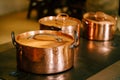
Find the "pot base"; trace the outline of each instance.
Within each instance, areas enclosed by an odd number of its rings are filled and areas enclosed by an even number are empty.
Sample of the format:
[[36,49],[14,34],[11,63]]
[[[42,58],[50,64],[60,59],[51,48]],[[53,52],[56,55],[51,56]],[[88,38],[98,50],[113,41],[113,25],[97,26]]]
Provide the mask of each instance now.
[[69,68],[62,71],[53,72],[49,73],[45,72],[47,73],[35,72],[29,71],[19,68],[17,68],[18,73],[19,72],[22,72],[34,74],[45,75],[49,75],[60,74],[68,71],[72,69],[73,67],[73,66]]

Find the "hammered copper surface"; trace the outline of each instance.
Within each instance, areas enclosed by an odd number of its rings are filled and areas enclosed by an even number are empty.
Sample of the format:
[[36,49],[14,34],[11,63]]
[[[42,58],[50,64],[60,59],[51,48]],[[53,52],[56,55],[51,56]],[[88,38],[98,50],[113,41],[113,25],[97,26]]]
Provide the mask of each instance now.
[[[74,54],[72,47],[71,47],[74,41],[74,39],[69,35],[59,32],[55,31],[43,30],[40,30],[36,31],[31,31],[19,34],[20,35],[17,35],[15,39],[16,39],[17,58],[17,68],[20,70],[33,73],[40,74],[50,74],[57,73],[65,71],[69,69],[73,66],[74,56],[73,58]],[[37,41],[37,44],[34,45],[34,41],[36,43]],[[43,42],[46,42],[46,44],[41,43]],[[57,37],[57,41],[56,39]],[[40,36],[41,35],[43,36]],[[47,43],[48,42],[50,43]]]

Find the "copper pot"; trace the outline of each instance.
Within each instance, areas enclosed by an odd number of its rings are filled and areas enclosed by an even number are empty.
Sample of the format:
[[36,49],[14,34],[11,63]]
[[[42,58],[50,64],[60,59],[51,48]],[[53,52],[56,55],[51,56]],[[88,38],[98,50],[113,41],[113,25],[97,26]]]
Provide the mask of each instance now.
[[95,12],[97,13],[91,12],[87,12],[89,13],[85,13],[83,16],[82,22],[83,28],[83,37],[84,37],[90,40],[98,40],[99,41],[112,40],[116,30],[116,21],[117,19],[109,15],[102,12]]
[[[74,40],[76,38],[76,46],[80,45],[79,44],[80,32],[81,21],[75,18],[71,17],[68,17],[70,16],[65,13],[61,13],[56,16],[52,16],[44,17],[40,19],[39,18],[40,28],[42,30],[53,30],[60,31],[64,33],[66,33],[72,36],[73,38],[74,36]],[[75,36],[76,34],[76,37]]]
[[29,31],[24,33],[18,34],[15,38],[15,35],[13,31],[12,34],[12,39],[13,43],[15,46],[17,50],[17,66],[18,70],[26,71],[29,72],[39,74],[52,74],[62,72],[67,70],[71,68],[72,68],[74,59],[74,55],[72,47],[73,49],[74,45],[74,40],[70,35],[63,33],[55,31],[45,30],[40,30],[36,31]]

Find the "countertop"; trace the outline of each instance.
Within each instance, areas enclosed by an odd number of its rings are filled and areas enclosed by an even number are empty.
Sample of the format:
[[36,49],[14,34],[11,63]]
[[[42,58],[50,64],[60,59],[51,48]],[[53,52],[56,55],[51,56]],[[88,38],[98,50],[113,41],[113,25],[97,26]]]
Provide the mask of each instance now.
[[[99,76],[101,73],[102,71],[104,74],[104,70],[108,69],[109,71],[109,67],[115,64],[119,64],[120,56],[120,37],[119,35],[115,35],[114,39],[110,41],[90,41],[86,39],[82,38],[80,40],[80,45],[78,47],[74,48],[74,63],[73,68],[64,72],[55,74],[47,75],[36,74],[24,72],[17,72],[16,65],[16,50],[15,48],[11,48],[2,52],[0,52],[0,80],[86,80],[86,79],[90,80],[94,80],[96,79],[95,75],[96,76],[100,77]],[[102,79],[100,80],[104,80],[106,79]],[[108,75],[110,74],[109,72]],[[113,80],[112,78],[111,80]]]

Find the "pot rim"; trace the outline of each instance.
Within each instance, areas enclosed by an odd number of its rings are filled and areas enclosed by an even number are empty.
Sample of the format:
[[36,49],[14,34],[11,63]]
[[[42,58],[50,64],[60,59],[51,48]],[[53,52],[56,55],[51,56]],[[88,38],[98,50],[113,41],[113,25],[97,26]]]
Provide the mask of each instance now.
[[[49,48],[58,47],[66,45],[71,45],[75,42],[74,41],[73,37],[65,33],[60,32],[56,31],[46,30],[37,30],[33,31],[30,31],[19,34],[15,37],[16,44],[17,43],[20,45],[33,48]],[[18,40],[21,36],[27,35],[32,35],[33,36],[37,34],[42,34],[40,33],[44,34],[45,33],[50,34],[54,35],[53,34],[57,36],[57,35],[60,36],[64,36],[72,40],[69,40],[71,41],[64,43],[66,44],[60,43],[62,44],[55,46],[47,47],[39,46],[41,47],[35,46],[27,45],[23,43]],[[27,37],[28,37],[29,36],[27,36]],[[54,45],[55,45],[55,44],[54,43]]]
[[[81,24],[81,21],[79,19],[72,17],[69,16],[65,13],[67,16],[63,17],[62,18],[62,13],[61,13],[56,16],[47,16],[39,19],[38,22],[41,24],[45,25],[47,24],[43,24],[42,21],[57,20],[55,21],[59,20],[57,21],[62,20],[63,20],[63,24],[60,26],[61,25],[55,26],[54,27],[62,28],[63,26],[66,27],[72,26],[76,26]],[[75,21],[75,24],[74,25],[66,24],[67,19],[68,20]],[[64,13],[63,12],[63,14],[64,14]],[[48,24],[48,26],[49,26],[49,25]]]
[[[94,23],[103,24],[116,24],[116,22],[117,18],[104,13],[105,12],[101,12],[100,11],[96,12],[88,12],[83,15],[83,19]],[[102,18],[104,19],[100,21],[99,19],[99,21],[95,20],[89,18],[89,16],[91,16],[96,19],[98,18],[98,17],[101,13],[102,17],[101,15],[99,18],[103,19]]]

